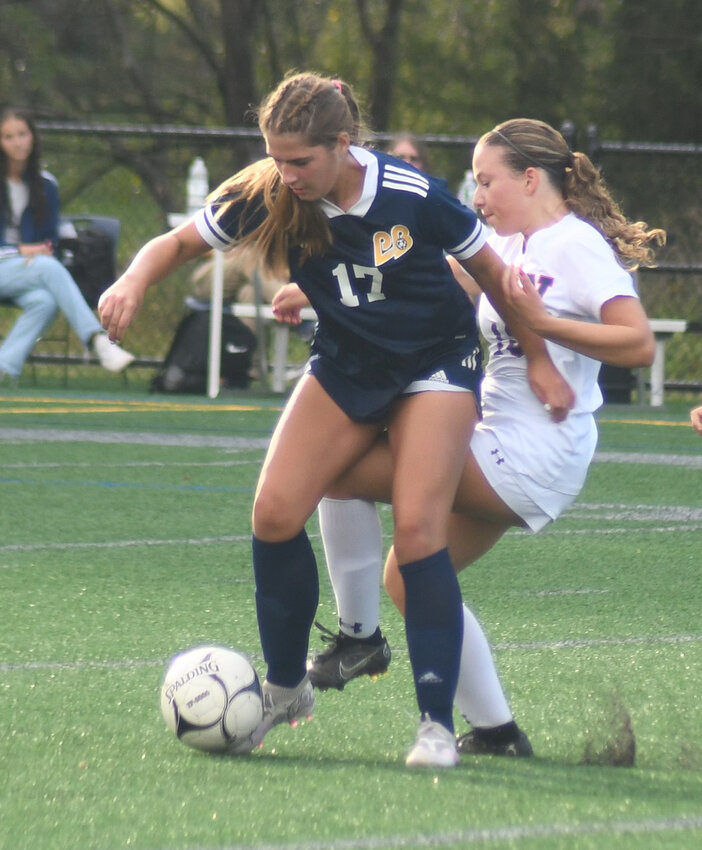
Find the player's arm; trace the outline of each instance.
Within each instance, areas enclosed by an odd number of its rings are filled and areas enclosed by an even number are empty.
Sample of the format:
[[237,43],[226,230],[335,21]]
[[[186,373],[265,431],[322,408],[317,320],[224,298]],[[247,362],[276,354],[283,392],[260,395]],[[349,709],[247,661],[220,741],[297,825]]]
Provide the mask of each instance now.
[[628,368],[651,366],[655,352],[655,339],[645,312],[638,299],[632,296],[617,296],[607,301],[602,305],[600,313],[601,323],[570,319],[553,316],[547,312],[539,295],[528,277],[514,268],[506,279],[506,293],[508,302],[517,310],[531,329],[540,336],[605,363]]
[[450,255],[446,256],[447,261],[455,278],[474,303],[482,291],[477,283],[456,258]]
[[700,407],[693,408],[690,413],[690,418],[692,426],[698,434],[702,435],[702,406],[698,406]]
[[292,282],[279,287],[272,300],[272,309],[276,319],[280,322],[295,325],[299,325],[301,321],[300,311],[305,307],[311,306],[309,300],[296,283]]
[[194,222],[190,220],[173,230],[152,239],[140,249],[122,276],[103,293],[98,304],[98,312],[101,323],[111,339],[119,342],[141,306],[146,290],[163,279],[187,261],[203,255],[210,250],[210,246],[200,235]]
[[518,342],[527,360],[527,375],[530,387],[539,400],[549,409],[551,420],[558,422],[564,420],[574,405],[575,399],[572,389],[553,363],[543,339],[531,330],[518,311],[512,307],[505,295],[510,270],[489,245],[485,245],[474,255],[461,263],[466,272],[475,280],[508,326],[511,334]]

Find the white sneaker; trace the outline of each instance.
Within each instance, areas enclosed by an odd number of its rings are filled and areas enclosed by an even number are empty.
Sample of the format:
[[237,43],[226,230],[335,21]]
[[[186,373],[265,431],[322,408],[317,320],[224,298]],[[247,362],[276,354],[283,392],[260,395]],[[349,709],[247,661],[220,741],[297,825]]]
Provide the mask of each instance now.
[[239,743],[233,752],[240,753],[250,752],[262,743],[264,736],[275,726],[287,721],[293,727],[297,726],[297,721],[301,718],[311,719],[315,703],[315,697],[313,688],[307,675],[302,680],[295,688],[287,688],[264,681],[262,688],[263,704],[263,719],[248,740]]
[[442,725],[425,715],[419,725],[416,741],[406,758],[406,766],[453,767],[459,763],[459,755],[454,734]]
[[91,342],[91,346],[102,367],[108,371],[113,372],[120,372],[127,368],[135,359],[134,355],[126,351],[116,344],[111,342],[106,333],[97,333],[93,338]]

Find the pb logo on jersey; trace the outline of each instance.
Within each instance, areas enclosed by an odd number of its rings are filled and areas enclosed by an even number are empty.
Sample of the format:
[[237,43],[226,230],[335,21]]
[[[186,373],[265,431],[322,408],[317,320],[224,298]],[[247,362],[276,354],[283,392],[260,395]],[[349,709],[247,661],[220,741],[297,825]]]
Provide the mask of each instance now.
[[375,233],[373,237],[374,253],[374,265],[378,267],[391,260],[399,258],[411,248],[413,244],[413,238],[405,226],[401,225],[395,225],[389,233],[381,231]]

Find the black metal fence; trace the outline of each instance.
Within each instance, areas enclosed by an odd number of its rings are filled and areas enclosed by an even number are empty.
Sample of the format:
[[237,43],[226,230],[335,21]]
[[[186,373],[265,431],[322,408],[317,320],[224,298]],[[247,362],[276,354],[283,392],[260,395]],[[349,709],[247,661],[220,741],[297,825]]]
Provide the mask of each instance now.
[[[170,227],[170,215],[186,211],[188,170],[198,156],[206,165],[211,189],[240,166],[264,153],[257,130],[242,128],[200,128],[40,123],[45,166],[59,179],[63,208],[68,213],[89,213],[117,216],[122,223],[118,263],[123,267],[145,241]],[[579,137],[575,127],[567,123],[562,129],[574,148],[585,150],[602,169],[611,191],[628,215],[666,229],[669,243],[660,253],[658,269],[640,271],[639,284],[643,302],[651,318],[681,318],[702,325],[702,145],[636,143],[599,140],[595,127],[588,127]],[[181,271],[149,295],[125,343],[140,356],[159,357],[166,353],[190,288],[190,269]],[[702,384],[702,334],[677,335],[667,344],[666,379],[679,388],[697,390]],[[422,137],[432,152],[433,171],[445,177],[452,188],[457,189],[469,165],[476,137],[427,135]],[[379,134],[375,141],[383,144],[390,136]]]

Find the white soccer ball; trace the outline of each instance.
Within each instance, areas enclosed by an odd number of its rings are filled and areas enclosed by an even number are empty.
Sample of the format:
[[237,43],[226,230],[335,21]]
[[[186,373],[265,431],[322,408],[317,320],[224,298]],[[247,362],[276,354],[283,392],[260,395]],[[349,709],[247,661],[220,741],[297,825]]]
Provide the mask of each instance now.
[[187,746],[211,752],[248,752],[247,739],[262,720],[263,708],[261,685],[255,669],[244,655],[225,646],[198,646],[180,653],[171,659],[162,684],[160,702],[162,715],[169,729]]

